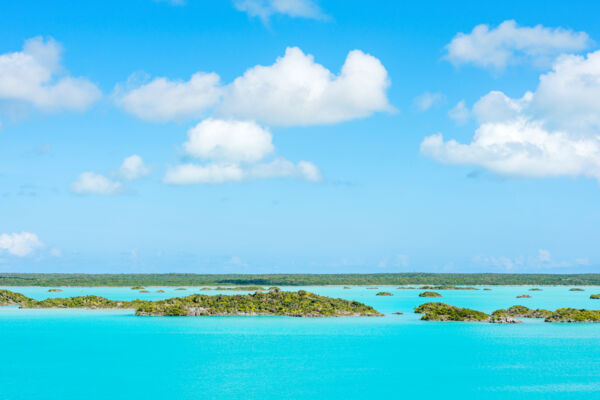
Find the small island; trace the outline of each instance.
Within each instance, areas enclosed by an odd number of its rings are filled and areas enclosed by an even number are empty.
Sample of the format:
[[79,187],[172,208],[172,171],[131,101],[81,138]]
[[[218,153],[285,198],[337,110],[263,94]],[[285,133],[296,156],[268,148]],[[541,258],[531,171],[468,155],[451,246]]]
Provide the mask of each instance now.
[[393,296],[393,294],[389,292],[382,292],[384,291],[376,293],[376,296]]
[[530,288],[529,291],[543,291],[543,289],[539,288]]
[[160,289],[155,292],[157,293],[165,293],[165,291],[161,289]]
[[422,286],[418,289],[425,290],[479,290],[479,289],[469,286],[465,286],[443,285],[424,285],[426,286]]
[[580,291],[584,291],[584,289],[578,288],[572,288],[568,290],[571,291],[578,291],[578,292]]
[[505,309],[496,310],[491,315],[508,315],[512,317],[525,318],[546,318],[552,315],[552,311],[547,310],[543,309],[536,309],[534,310],[524,306],[520,305],[515,305],[505,310]]
[[0,305],[17,305],[23,308],[69,308],[92,309],[135,309],[135,315],[144,316],[200,316],[217,315],[221,316],[238,315],[265,315],[307,317],[379,316],[383,315],[371,307],[359,302],[321,296],[302,290],[295,292],[282,291],[278,288],[273,288],[267,293],[257,292],[253,294],[217,295],[213,296],[198,294],[185,297],[156,301],[137,300],[129,301],[112,300],[93,295],[64,298],[54,298],[43,300],[32,299],[21,294],[6,290],[0,290]]
[[482,312],[466,308],[457,307],[443,303],[435,302],[431,302],[422,304],[415,308],[415,313],[423,314],[420,320],[429,321],[462,321],[485,322],[489,322],[491,316]]
[[600,322],[600,310],[591,310],[568,308],[559,308],[544,320],[547,322],[566,322],[570,323],[591,322],[597,323]]
[[517,298],[531,298],[531,296],[526,294],[522,294],[524,295],[519,295],[515,297]]
[[426,291],[419,294],[419,297],[442,297],[442,295],[436,292],[432,291]]
[[141,290],[146,288],[142,286],[141,286],[132,286],[131,289],[134,290]]
[[592,294],[590,297],[590,299],[600,299],[600,294]]
[[52,288],[47,290],[49,291],[47,292],[62,292],[62,289]]

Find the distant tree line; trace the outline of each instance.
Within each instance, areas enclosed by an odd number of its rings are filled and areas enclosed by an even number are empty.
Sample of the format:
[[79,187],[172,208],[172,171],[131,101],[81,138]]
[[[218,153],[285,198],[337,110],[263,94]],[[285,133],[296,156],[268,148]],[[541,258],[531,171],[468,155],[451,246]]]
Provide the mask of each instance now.
[[511,274],[477,273],[472,274],[460,273],[387,273],[365,274],[258,274],[254,275],[242,274],[188,274],[182,273],[160,274],[47,274],[25,273],[0,273],[0,286],[165,286],[269,285],[290,286],[347,285],[540,285],[563,285],[567,286],[600,285],[600,274]]

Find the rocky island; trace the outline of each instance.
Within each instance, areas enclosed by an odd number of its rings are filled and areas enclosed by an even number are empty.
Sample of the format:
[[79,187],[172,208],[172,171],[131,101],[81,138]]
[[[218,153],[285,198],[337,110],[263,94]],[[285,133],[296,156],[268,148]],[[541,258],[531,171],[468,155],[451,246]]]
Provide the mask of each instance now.
[[466,308],[457,307],[443,303],[435,302],[431,302],[429,303],[425,303],[415,308],[415,313],[424,314],[421,318],[421,320],[430,321],[464,321],[485,322],[489,322],[490,315],[482,312]]
[[47,290],[49,291],[47,292],[62,292],[62,289],[52,288]]
[[376,293],[376,296],[393,296],[393,294],[389,292],[380,292]]
[[271,315],[305,317],[375,316],[382,316],[376,309],[359,302],[321,296],[302,290],[295,292],[287,292],[274,288],[267,293],[257,292],[253,294],[241,295],[217,295],[213,296],[198,294],[185,297],[156,301],[135,300],[131,301],[110,300],[99,296],[81,296],[66,298],[54,298],[43,300],[35,300],[18,293],[6,290],[0,290],[0,305],[18,305],[22,308],[74,308],[97,309],[134,309],[136,315],[149,316],[178,316],[235,315]]

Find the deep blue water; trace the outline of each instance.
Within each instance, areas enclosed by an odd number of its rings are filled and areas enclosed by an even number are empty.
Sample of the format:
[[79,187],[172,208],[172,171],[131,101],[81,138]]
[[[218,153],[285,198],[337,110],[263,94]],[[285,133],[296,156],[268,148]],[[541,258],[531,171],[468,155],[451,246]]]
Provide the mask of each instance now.
[[[406,314],[366,318],[219,317],[134,317],[131,311],[43,310],[23,310],[13,307],[0,307],[0,399],[4,400],[229,399],[368,399],[381,396],[387,399],[413,398],[468,399],[600,399],[600,324],[552,324],[530,319],[516,325],[473,323],[421,322],[412,307],[428,300],[417,297],[419,291],[380,287],[394,293],[394,297],[375,297],[377,291],[358,286],[346,291],[340,287],[312,287],[304,289],[320,294],[362,301],[385,313],[400,311]],[[441,291],[444,302],[489,312],[516,304],[553,309],[563,306],[600,309],[600,300],[589,300],[590,293],[600,293],[600,287],[586,287],[584,292],[571,292],[565,287],[544,287],[542,292],[528,292],[526,287],[494,287],[492,291]],[[199,287],[177,292],[172,288],[161,288],[167,292],[142,294],[127,288],[63,288],[63,293],[48,293],[46,288],[7,288],[38,299],[49,297],[94,294],[114,299],[159,299],[199,292]],[[532,299],[515,299],[516,295],[529,293]]]

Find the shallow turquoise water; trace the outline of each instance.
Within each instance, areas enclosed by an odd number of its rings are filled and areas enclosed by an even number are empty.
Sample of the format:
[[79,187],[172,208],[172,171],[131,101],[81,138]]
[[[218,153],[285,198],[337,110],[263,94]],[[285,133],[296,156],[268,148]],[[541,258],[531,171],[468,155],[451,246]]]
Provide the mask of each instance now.
[[[139,399],[362,399],[382,396],[386,398],[501,399],[591,399],[600,392],[600,324],[550,324],[531,319],[517,325],[421,322],[411,311],[413,307],[427,300],[418,297],[419,290],[402,290],[380,286],[381,290],[393,291],[394,297],[375,297],[377,291],[364,288],[314,287],[304,289],[320,294],[362,301],[385,313],[400,311],[405,315],[389,315],[379,318],[342,318],[230,317],[164,318],[136,317],[129,311],[23,310],[0,306],[0,400]],[[600,293],[600,288],[585,288],[585,292],[570,292],[564,287],[545,287],[542,292],[529,292],[523,287],[496,287],[491,291],[440,291],[447,303],[488,311],[517,304],[552,309],[563,306],[599,309],[600,301],[589,300],[590,293]],[[114,299],[148,298],[157,299],[200,292],[198,287],[179,292],[171,288],[161,288],[167,292],[142,294],[127,288],[63,288],[63,293],[48,293],[46,288],[8,288],[35,298],[95,294]],[[532,299],[515,299],[516,294],[530,293]]]

